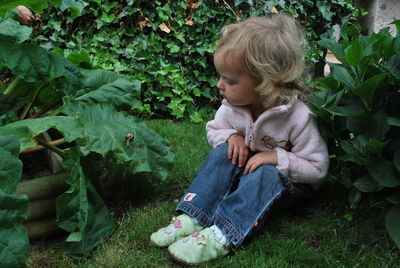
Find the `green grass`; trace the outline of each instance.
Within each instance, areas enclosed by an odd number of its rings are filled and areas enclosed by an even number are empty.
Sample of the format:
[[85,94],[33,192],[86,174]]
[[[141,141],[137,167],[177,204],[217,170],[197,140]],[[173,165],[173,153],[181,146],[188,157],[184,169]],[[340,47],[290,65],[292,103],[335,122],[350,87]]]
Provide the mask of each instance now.
[[[201,267],[352,267],[399,267],[400,259],[400,251],[389,238],[384,228],[383,219],[385,212],[385,203],[366,197],[357,211],[349,208],[346,189],[334,182],[328,182],[320,190],[317,196],[303,207],[287,211],[278,211],[274,213],[264,231],[254,238],[251,242],[236,250],[225,258],[205,264]],[[60,240],[45,241],[33,243],[28,267],[180,267],[170,259],[166,250],[152,247],[149,243],[150,234],[170,221],[177,201],[192,180],[198,168],[210,149],[205,138],[204,124],[158,120],[146,123],[169,140],[176,155],[176,161],[171,173],[171,181],[155,194],[141,199],[116,201],[112,203],[118,211],[118,227],[116,233],[87,259],[78,261],[62,254]]]

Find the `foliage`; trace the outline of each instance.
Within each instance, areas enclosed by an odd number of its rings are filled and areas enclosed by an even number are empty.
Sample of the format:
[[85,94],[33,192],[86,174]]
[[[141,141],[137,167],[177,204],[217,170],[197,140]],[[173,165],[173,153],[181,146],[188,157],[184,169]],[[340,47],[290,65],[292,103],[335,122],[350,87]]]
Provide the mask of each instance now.
[[0,0],[0,17],[3,17],[5,13],[9,10],[14,8],[20,5],[27,6],[33,11],[40,14],[48,7],[48,3],[52,3],[59,7],[62,11],[66,10],[70,10],[73,16],[79,15],[82,10],[86,5],[85,1],[79,0],[10,0]]
[[21,176],[22,170],[22,162],[18,159],[19,147],[19,142],[17,138],[9,135],[5,135],[0,131],[0,156],[2,160],[0,163],[0,223],[1,227],[0,232],[0,253],[2,266],[9,267],[24,267],[29,255],[29,243],[28,236],[22,223],[27,217],[28,213],[28,200],[26,196],[17,196],[14,194],[17,187],[18,180]]
[[[311,0],[298,1],[290,0],[258,1],[222,1],[206,0],[194,1],[190,0],[168,1],[123,0],[113,1],[88,0],[80,16],[75,17],[68,11],[61,11],[50,6],[43,15],[42,28],[34,33],[43,47],[70,58],[72,53],[89,57],[85,64],[119,72],[132,76],[143,83],[142,104],[135,113],[143,117],[174,118],[188,118],[197,123],[212,116],[219,100],[218,92],[214,89],[216,85],[217,75],[213,68],[212,56],[219,33],[223,26],[252,15],[259,15],[285,11],[297,17],[307,30],[310,41],[319,39],[320,35],[327,33],[335,23],[339,23],[358,12],[351,6],[352,0],[318,1],[317,5]],[[324,51],[311,41],[307,57],[312,62],[318,62],[324,57]]]
[[[328,180],[319,190],[312,200],[289,210],[279,210],[272,214],[265,228],[247,243],[224,258],[199,266],[210,268],[233,267],[231,268],[245,267],[302,268],[306,267],[315,268],[364,267],[394,268],[399,266],[400,252],[385,231],[382,219],[388,204],[378,201],[371,196],[367,196],[360,205],[363,209],[353,210],[347,204],[345,187],[332,181]],[[71,258],[62,255],[57,242],[47,243],[36,242],[32,247],[28,266],[32,268],[55,267],[131,267],[179,267],[169,256],[167,251],[151,246],[149,239],[151,233],[167,224],[175,213],[176,202],[191,183],[197,171],[210,149],[205,136],[204,122],[200,124],[171,120],[146,120],[146,124],[167,138],[176,156],[176,163],[169,174],[171,179],[166,187],[162,188],[160,194],[149,196],[145,202],[139,202],[129,205],[119,196],[113,205],[120,211],[117,215],[119,224],[115,234],[105,243],[94,251],[90,258],[77,263]]]
[[[29,246],[26,232],[21,223],[27,217],[27,196],[14,196],[15,188],[21,178],[22,166],[17,157],[20,152],[40,144],[57,153],[63,158],[63,166],[70,174],[68,179],[69,189],[57,198],[57,225],[71,234],[67,238],[66,251],[77,255],[86,255],[114,232],[115,220],[99,194],[100,185],[98,180],[100,169],[94,165],[100,160],[108,164],[122,167],[125,173],[147,180],[153,184],[158,184],[167,178],[170,165],[174,157],[169,147],[168,142],[137,119],[127,114],[140,105],[139,97],[141,83],[124,75],[101,69],[85,70],[79,68],[65,58],[48,51],[38,45],[20,38],[20,31],[15,31],[15,37],[12,33],[0,34],[0,66],[9,73],[12,79],[0,87],[0,142],[1,146],[0,153],[2,160],[0,166],[0,190],[2,231],[0,252],[2,263],[11,266],[23,266],[27,259]],[[67,146],[66,150],[57,148],[42,140],[38,135],[50,129],[55,129],[63,136]],[[17,25],[10,15],[0,23],[7,21]],[[13,245],[18,242],[18,246]]]
[[[399,209],[400,199],[400,112],[398,108],[400,101],[399,89],[400,85],[400,35],[392,36],[387,28],[369,37],[360,35],[359,29],[355,24],[342,29],[341,35],[342,39],[339,43],[326,39],[321,40],[320,44],[334,53],[340,64],[329,63],[332,73],[327,77],[319,80],[320,90],[310,101],[321,122],[324,132],[328,136],[329,148],[330,153],[334,154],[337,163],[335,167],[351,173],[344,177],[344,183],[351,187],[350,198],[352,202],[358,202],[362,193],[378,192],[385,196],[387,201],[394,205],[388,212],[385,218],[386,228],[393,240],[400,246],[400,213]],[[396,26],[400,31],[400,21],[395,21]]]

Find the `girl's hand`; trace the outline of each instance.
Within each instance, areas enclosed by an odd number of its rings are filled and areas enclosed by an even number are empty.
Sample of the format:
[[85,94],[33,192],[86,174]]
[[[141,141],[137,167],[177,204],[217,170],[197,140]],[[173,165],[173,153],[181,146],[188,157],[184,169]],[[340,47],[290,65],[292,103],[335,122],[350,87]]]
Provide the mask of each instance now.
[[18,19],[22,24],[29,25],[33,19],[34,20],[35,20],[35,16],[32,13],[30,9],[24,6],[20,5],[15,8],[18,12]]
[[276,165],[278,164],[277,153],[275,152],[260,152],[251,157],[248,161],[245,168],[244,173],[245,174],[247,174],[256,170],[259,166],[267,164]]
[[233,134],[228,140],[228,158],[232,160],[232,164],[236,166],[237,162],[239,167],[243,167],[245,164],[248,158],[249,154],[249,150],[245,144],[245,138],[238,134]]

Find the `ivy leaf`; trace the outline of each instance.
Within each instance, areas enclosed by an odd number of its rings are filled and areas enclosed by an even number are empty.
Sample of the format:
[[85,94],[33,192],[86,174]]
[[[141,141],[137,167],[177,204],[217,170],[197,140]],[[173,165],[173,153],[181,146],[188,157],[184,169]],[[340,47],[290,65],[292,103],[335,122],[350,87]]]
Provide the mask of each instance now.
[[60,10],[63,11],[67,9],[69,9],[70,10],[73,17],[74,18],[75,18],[81,14],[84,7],[88,5],[86,2],[79,0],[61,0]]
[[393,241],[397,244],[398,247],[400,247],[400,205],[393,205],[389,210],[385,216],[385,227]]
[[325,20],[330,21],[332,20],[332,15],[333,17],[334,13],[330,11],[330,6],[326,5],[325,5],[319,1],[317,3],[318,9],[320,12],[322,16]]
[[243,3],[247,3],[249,6],[253,6],[254,2],[253,4],[253,0],[235,0],[234,2],[234,6],[236,7]]

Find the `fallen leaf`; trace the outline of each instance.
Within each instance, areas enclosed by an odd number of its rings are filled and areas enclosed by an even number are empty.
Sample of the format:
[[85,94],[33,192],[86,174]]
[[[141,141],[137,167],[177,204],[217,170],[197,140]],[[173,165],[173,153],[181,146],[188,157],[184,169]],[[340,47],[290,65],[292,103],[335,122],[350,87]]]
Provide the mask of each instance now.
[[191,26],[195,24],[191,19],[185,19],[185,24]]
[[271,13],[276,14],[278,14],[279,13],[275,6],[274,5],[271,9]]
[[147,26],[148,18],[144,16],[140,15],[138,19],[138,23],[141,29],[142,29]]
[[163,23],[159,25],[159,28],[163,31],[167,33],[170,33],[171,31],[169,27],[164,23]]

